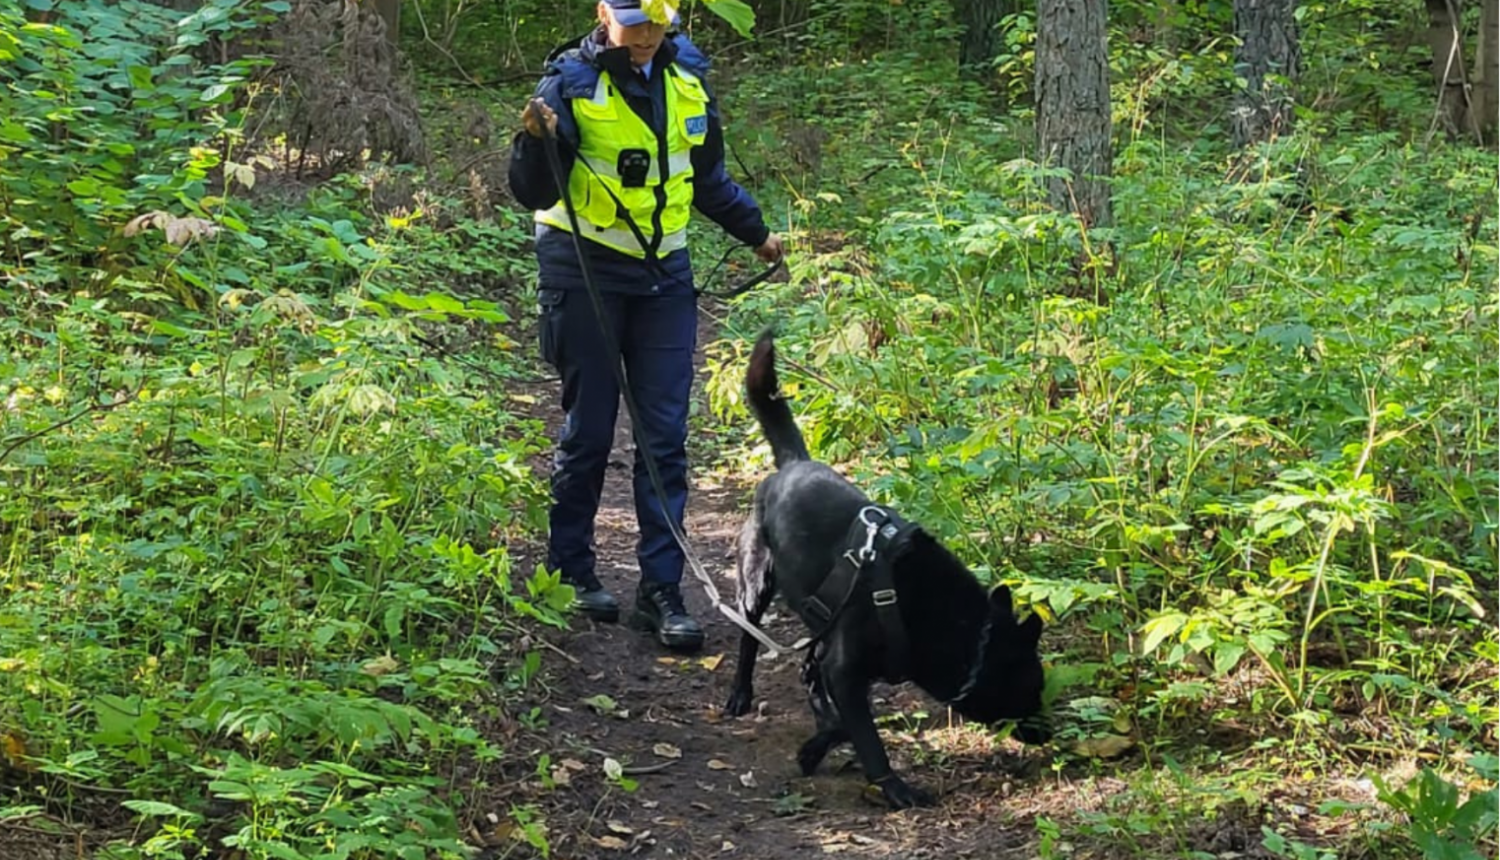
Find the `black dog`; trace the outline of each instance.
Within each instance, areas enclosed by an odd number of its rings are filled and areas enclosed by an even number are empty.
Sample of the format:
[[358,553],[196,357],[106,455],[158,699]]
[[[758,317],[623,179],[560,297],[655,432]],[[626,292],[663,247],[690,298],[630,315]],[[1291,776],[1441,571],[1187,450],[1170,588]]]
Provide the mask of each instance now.
[[[933,803],[931,795],[904,782],[892,770],[872,716],[868,693],[872,679],[910,680],[969,719],[985,722],[1029,719],[1041,713],[1044,673],[1036,648],[1043,624],[1034,614],[1018,625],[1008,589],[1002,586],[987,595],[972,573],[931,535],[874,506],[862,492],[829,467],[811,460],[788,404],[779,398],[773,337],[767,331],[754,346],[745,382],[749,403],[773,450],[778,471],[757,486],[753,511],[740,536],[738,576],[740,610],[757,624],[779,588],[786,602],[818,637],[802,670],[818,732],[801,747],[798,759],[804,774],[811,774],[833,746],[851,741],[867,779],[879,786],[887,802],[896,809]],[[855,524],[882,518],[894,527],[881,530],[889,590],[872,585],[871,564],[842,579],[850,583],[837,607],[813,599],[838,565],[848,564],[853,571],[861,548],[870,549],[878,531]],[[758,641],[747,634],[742,637],[734,686],[725,711],[735,717],[749,711]],[[1027,743],[1045,742],[1047,729],[1022,721],[1018,734]]]

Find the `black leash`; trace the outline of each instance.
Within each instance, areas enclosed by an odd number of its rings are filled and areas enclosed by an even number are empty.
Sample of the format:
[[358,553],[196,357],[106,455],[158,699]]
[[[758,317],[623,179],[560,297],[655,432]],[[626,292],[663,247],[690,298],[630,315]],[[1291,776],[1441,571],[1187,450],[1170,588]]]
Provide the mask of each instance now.
[[623,355],[608,324],[602,297],[593,279],[588,255],[582,244],[581,231],[574,203],[568,193],[555,131],[543,122],[545,149],[549,167],[569,220],[573,245],[579,262],[583,281],[590,298],[607,352],[618,357],[613,364],[614,374],[632,424],[632,434],[656,496],[662,514],[674,539],[682,550],[693,573],[701,582],[714,606],[734,623],[774,652],[795,651],[811,642],[803,641],[789,648],[778,644],[763,631],[722,600],[717,587],[690,546],[680,524],[667,508],[667,496],[657,463],[648,444],[638,406],[631,390]]

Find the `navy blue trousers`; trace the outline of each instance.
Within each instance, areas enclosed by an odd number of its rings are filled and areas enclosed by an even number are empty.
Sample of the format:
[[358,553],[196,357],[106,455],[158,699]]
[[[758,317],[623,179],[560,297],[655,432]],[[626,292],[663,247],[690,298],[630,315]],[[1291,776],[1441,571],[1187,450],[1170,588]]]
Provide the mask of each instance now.
[[615,366],[623,354],[627,380],[639,411],[642,430],[663,482],[666,500],[657,499],[638,443],[632,480],[639,533],[637,557],[643,581],[678,583],[686,560],[669,529],[667,515],[682,525],[687,499],[686,441],[696,333],[696,299],[692,294],[646,295],[603,292],[606,320],[621,354],[608,352],[590,296],[583,289],[539,289],[541,354],[562,376],[562,407],[567,415],[559,436],[552,474],[548,566],[572,581],[595,574],[594,525],[614,436],[620,399]]

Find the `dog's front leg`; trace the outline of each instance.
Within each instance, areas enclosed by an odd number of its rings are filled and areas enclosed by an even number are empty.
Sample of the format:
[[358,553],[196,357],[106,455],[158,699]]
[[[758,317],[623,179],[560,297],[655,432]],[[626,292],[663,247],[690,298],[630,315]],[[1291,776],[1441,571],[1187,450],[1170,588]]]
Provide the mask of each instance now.
[[843,727],[852,743],[867,779],[881,790],[883,797],[890,806],[897,809],[932,805],[935,801],[932,795],[905,782],[891,769],[886,751],[876,728],[868,698],[869,690],[868,674],[840,649],[832,649],[820,668]]
[[[760,537],[758,514],[748,519],[743,528],[739,539],[738,568],[739,608],[749,622],[758,625],[775,597],[777,588],[769,553]],[[747,633],[742,633],[732,690],[724,709],[726,715],[736,717],[749,713],[753,705],[753,676],[759,649],[759,641]]]
[[731,694],[724,708],[725,714],[734,717],[742,716],[750,712],[753,702],[753,674],[759,648],[759,641],[747,633],[743,633],[740,640],[739,653]]
[[800,676],[807,689],[810,706],[814,714],[818,729],[816,734],[802,745],[798,755],[799,766],[805,776],[810,776],[834,747],[849,740],[849,736],[843,726],[836,709],[829,697],[819,666],[822,650],[820,645],[807,656]]

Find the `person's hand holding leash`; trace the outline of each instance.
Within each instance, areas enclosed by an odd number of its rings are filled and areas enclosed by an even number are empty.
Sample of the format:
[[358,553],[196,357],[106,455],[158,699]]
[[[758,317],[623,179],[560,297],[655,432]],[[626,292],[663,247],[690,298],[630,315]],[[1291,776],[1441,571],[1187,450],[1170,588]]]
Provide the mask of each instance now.
[[754,252],[758,259],[768,264],[776,263],[784,257],[784,248],[782,238],[778,235],[772,232],[763,244],[756,248]]
[[558,122],[557,114],[540,98],[535,98],[529,101],[522,114],[522,123],[527,133],[534,138],[543,138],[545,129],[546,134],[555,135]]

